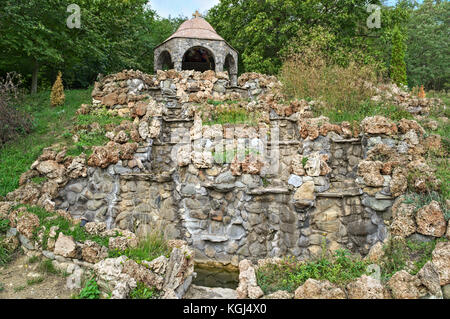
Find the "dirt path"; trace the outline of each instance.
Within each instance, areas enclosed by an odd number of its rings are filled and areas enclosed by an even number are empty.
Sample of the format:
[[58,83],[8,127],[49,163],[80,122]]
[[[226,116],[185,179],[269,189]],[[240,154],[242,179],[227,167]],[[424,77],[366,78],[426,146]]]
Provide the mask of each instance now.
[[[6,266],[0,268],[0,299],[70,299],[75,292],[66,288],[66,279],[63,275],[45,274],[39,270],[39,261],[33,263],[29,263],[30,257],[23,255],[19,255],[10,263]],[[40,282],[36,282],[41,280],[40,278],[44,279]],[[32,283],[33,279],[36,283]]]

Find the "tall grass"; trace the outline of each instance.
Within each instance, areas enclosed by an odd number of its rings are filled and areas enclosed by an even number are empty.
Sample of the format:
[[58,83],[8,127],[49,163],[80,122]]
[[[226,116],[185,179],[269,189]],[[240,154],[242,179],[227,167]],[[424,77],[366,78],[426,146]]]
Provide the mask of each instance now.
[[14,140],[7,143],[0,148],[0,196],[4,196],[18,187],[20,175],[29,169],[31,165],[42,152],[43,149],[57,142],[65,140],[69,138],[64,134],[67,130],[73,124],[72,119],[76,111],[82,103],[89,103],[91,89],[77,90],[66,91],[66,101],[64,106],[56,108],[50,107],[50,91],[44,91],[34,95],[26,97],[21,107],[24,111],[32,116],[33,120],[33,127],[30,134],[20,136]]

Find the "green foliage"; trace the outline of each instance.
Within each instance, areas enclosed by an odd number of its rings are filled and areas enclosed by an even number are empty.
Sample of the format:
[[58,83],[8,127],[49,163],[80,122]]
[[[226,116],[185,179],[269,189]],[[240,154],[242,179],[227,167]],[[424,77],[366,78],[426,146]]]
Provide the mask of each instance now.
[[0,283],[0,293],[4,291],[5,288],[4,287],[3,283]]
[[259,268],[257,271],[257,283],[261,287],[265,294],[269,294],[278,290],[284,290],[289,292],[293,292],[309,278],[320,280],[328,280],[339,285],[344,285],[366,273],[368,263],[359,259],[351,258],[349,252],[345,250],[337,250],[332,258],[327,257],[325,254],[317,260],[305,262],[298,262],[289,258],[285,258],[281,264],[269,264]]
[[7,219],[0,219],[0,234],[5,233],[7,232],[10,227],[9,226],[10,221]]
[[109,239],[107,237],[103,237],[96,235],[92,235],[87,233],[84,228],[79,225],[74,225],[66,219],[54,213],[47,212],[46,210],[40,207],[34,206],[27,206],[28,211],[37,215],[39,219],[40,225],[39,227],[35,229],[34,234],[35,239],[37,239],[37,233],[45,227],[43,234],[43,249],[46,249],[47,245],[48,237],[50,230],[51,226],[58,226],[57,236],[60,231],[65,235],[73,237],[75,241],[84,242],[82,241],[90,240],[95,242],[103,246],[108,247],[108,243]]
[[406,59],[408,80],[411,87],[423,85],[428,89],[443,90],[448,90],[450,87],[450,68],[448,27],[450,12],[450,2],[446,1],[424,0],[422,4],[418,4],[417,8],[411,11],[411,16],[408,25],[408,33]]
[[2,266],[8,264],[12,259],[12,253],[2,242],[2,237],[0,237],[0,266]]
[[408,270],[410,274],[415,275],[432,257],[432,253],[438,241],[447,241],[444,239],[437,239],[427,242],[422,242],[410,240],[398,239],[390,239],[383,248],[384,254],[381,264],[381,273],[382,279],[386,281],[389,280],[392,275],[401,270]]
[[42,152],[43,149],[57,142],[63,142],[67,139],[62,135],[68,127],[73,125],[72,119],[80,105],[84,103],[88,103],[91,99],[90,94],[91,90],[72,90],[66,92],[66,102],[63,110],[57,111],[50,107],[49,97],[49,91],[41,92],[35,95],[26,97],[24,103],[19,107],[33,117],[33,128],[31,133],[27,135],[3,145],[0,149],[0,196],[4,196],[8,193],[18,188],[20,175],[29,169],[31,165]]
[[91,278],[86,282],[84,287],[76,297],[76,299],[99,299],[100,297],[100,292],[99,287],[95,278]]
[[28,263],[32,264],[38,262],[40,260],[39,256],[35,256],[37,255],[33,256],[28,259]]
[[395,27],[393,31],[392,40],[392,50],[390,68],[390,77],[395,84],[399,85],[407,85],[406,65],[405,61],[405,57],[406,47],[404,37],[399,27]]
[[[295,36],[298,30],[304,30],[308,31],[311,26],[329,26],[337,36],[339,42],[346,46],[356,46],[370,41],[371,37],[360,37],[360,35],[369,33],[365,26],[368,15],[366,9],[367,1],[359,0],[341,0],[338,5],[333,0],[314,0],[308,1],[286,0],[249,0],[245,1],[235,0],[223,0],[210,10],[206,18],[216,30],[220,34],[235,48],[241,53],[240,66],[240,72],[257,72],[269,74],[277,74],[282,64],[281,51]],[[380,4],[380,1],[369,1],[369,3]],[[367,53],[372,52],[366,49]]]
[[39,70],[42,86],[50,87],[58,69],[64,73],[67,87],[86,87],[94,81],[98,73],[107,74],[121,71],[126,68],[138,69],[148,72],[153,72],[153,52],[155,47],[169,37],[180,23],[180,19],[159,19],[146,0],[81,0],[76,2],[81,9],[81,29],[66,27],[66,21],[71,13],[67,13],[67,6],[74,2],[67,0],[6,0],[0,2],[0,12],[2,12],[2,23],[0,27],[0,71],[13,69],[23,74],[30,74],[33,69]]
[[109,250],[109,258],[116,258],[124,255],[131,259],[135,260],[137,262],[147,261],[151,261],[163,255],[169,258],[171,250],[167,245],[167,243],[162,234],[155,232],[150,234],[144,239],[139,242],[137,247],[133,248],[128,248],[124,251],[116,250]]
[[31,181],[34,183],[39,185],[45,182],[46,180],[47,182],[47,177],[43,176],[38,176],[31,178]]
[[155,288],[154,287],[150,288],[143,283],[141,282],[137,282],[137,287],[132,290],[129,295],[131,299],[158,299],[159,297],[160,292]]

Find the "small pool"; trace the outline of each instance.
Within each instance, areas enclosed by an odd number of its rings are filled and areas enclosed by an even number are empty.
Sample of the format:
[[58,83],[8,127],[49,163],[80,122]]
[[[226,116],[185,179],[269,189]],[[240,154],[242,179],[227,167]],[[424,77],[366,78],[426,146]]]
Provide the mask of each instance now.
[[232,270],[224,268],[200,264],[196,264],[193,270],[197,273],[197,277],[193,280],[193,284],[195,285],[213,288],[217,287],[224,288],[237,289],[239,282],[239,270]]

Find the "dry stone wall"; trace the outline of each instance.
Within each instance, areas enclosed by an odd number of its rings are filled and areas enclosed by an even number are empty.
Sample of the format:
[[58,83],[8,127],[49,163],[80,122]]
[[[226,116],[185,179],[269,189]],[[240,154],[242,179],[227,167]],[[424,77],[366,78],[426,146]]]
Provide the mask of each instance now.
[[[316,102],[296,101],[285,104],[280,90],[281,85],[275,78],[252,73],[243,75],[238,79],[239,87],[230,87],[227,73],[183,71],[160,71],[153,76],[131,70],[108,76],[97,82],[93,92],[93,106],[82,105],[81,112],[105,106],[112,116],[132,117],[135,121],[124,129],[116,129],[106,134],[111,141],[108,145],[97,148],[88,160],[89,168],[77,168],[80,173],[60,184],[55,195],[47,199],[55,208],[68,211],[73,217],[107,224],[108,228],[116,227],[129,230],[142,237],[155,229],[162,230],[168,238],[185,240],[194,250],[196,261],[230,263],[237,266],[240,260],[252,260],[289,255],[307,259],[319,254],[324,246],[331,250],[344,248],[365,256],[374,245],[388,237],[390,223],[399,223],[392,207],[396,199],[406,191],[408,168],[422,171],[412,183],[419,191],[423,184],[439,184],[421,156],[431,147],[436,147],[437,136],[426,137],[423,130],[415,121],[403,120],[397,123],[376,115],[356,125],[348,123],[330,124],[326,117],[312,118],[311,107]],[[209,100],[220,101],[234,100],[249,112],[258,112],[261,120],[254,126],[244,124],[206,125],[200,117]],[[49,174],[42,165],[39,159],[34,167],[42,174]],[[23,189],[10,196],[20,199]],[[136,143],[128,143],[128,133]]]

